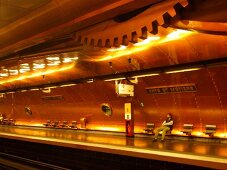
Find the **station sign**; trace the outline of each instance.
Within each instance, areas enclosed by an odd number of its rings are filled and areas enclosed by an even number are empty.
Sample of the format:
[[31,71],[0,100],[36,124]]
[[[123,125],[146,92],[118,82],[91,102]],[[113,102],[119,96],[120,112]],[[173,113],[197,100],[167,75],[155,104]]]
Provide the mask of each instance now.
[[147,93],[152,94],[159,94],[172,93],[176,93],[191,92],[196,92],[197,90],[196,86],[194,85],[196,84],[180,84],[176,85],[162,86],[158,86],[150,87],[146,88]]

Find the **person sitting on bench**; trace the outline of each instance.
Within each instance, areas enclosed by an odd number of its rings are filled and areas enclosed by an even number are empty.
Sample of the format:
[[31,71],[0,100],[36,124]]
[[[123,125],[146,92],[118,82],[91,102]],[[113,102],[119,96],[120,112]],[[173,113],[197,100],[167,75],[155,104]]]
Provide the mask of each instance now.
[[162,131],[161,143],[162,141],[163,143],[165,136],[166,132],[172,130],[173,122],[172,116],[171,113],[168,113],[167,115],[167,119],[161,124],[163,125],[159,127],[155,130],[155,134],[153,140],[153,141],[157,141],[157,138],[160,131]]

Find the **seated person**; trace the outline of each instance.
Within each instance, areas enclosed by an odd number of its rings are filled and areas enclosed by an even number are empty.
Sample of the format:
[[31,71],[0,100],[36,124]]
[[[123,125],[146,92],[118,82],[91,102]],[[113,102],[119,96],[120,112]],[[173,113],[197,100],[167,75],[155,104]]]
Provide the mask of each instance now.
[[157,138],[160,131],[162,131],[161,143],[162,141],[163,143],[165,136],[166,132],[172,129],[173,123],[172,115],[169,113],[167,115],[167,119],[161,124],[163,125],[159,127],[155,130],[155,134],[153,140],[153,141],[157,141]]

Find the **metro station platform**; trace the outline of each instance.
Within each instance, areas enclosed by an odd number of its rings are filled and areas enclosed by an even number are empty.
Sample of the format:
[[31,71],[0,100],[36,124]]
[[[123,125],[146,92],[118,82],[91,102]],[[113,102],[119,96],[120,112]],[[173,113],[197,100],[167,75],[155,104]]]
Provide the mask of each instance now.
[[[32,158],[32,154],[36,154],[44,148],[52,148],[52,150],[45,149],[46,151],[55,155],[60,155],[66,159],[72,153],[72,162],[77,160],[79,162],[78,157],[83,157],[83,160],[88,159],[88,164],[92,162],[92,158],[100,167],[99,169],[128,169],[130,163],[134,169],[140,169],[142,165],[146,169],[155,169],[151,167],[171,169],[227,169],[227,144],[226,140],[208,139],[210,140],[196,139],[189,137],[180,138],[174,137],[172,138],[168,136],[165,142],[152,142],[152,136],[150,135],[136,134],[134,138],[125,137],[125,134],[121,133],[81,130],[57,128],[28,127],[24,126],[8,126],[0,125],[0,152],[6,154],[18,154],[21,156],[31,153],[28,157]],[[116,164],[120,161],[127,162],[125,164],[125,168]],[[67,150],[67,157],[61,150]],[[102,162],[111,162],[109,166]],[[75,156],[76,151],[80,150],[80,155],[79,153]],[[33,146],[33,149],[29,151],[29,146]],[[74,169],[73,164],[68,169]],[[41,160],[42,155],[36,156]],[[45,159],[50,159],[45,155],[44,155]],[[100,165],[101,161],[105,168]],[[12,146],[15,150],[11,150]],[[114,156],[108,156],[106,155],[116,155]],[[80,165],[82,170],[83,165]],[[57,147],[57,149],[51,147]],[[144,165],[148,163],[150,165]]]

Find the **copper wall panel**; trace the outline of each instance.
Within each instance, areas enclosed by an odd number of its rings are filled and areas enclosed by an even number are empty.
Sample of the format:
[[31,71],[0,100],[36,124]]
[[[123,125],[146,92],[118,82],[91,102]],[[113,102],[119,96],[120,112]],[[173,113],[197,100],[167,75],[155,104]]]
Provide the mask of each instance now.
[[[47,119],[63,121],[66,120],[71,121],[75,120],[79,122],[81,117],[86,117],[88,121],[88,128],[94,129],[98,127],[115,127],[117,131],[124,131],[124,102],[133,102],[135,110],[135,120],[136,132],[142,132],[146,122],[155,123],[156,127],[160,125],[165,118],[168,112],[172,113],[175,121],[174,126],[174,130],[181,130],[184,123],[188,123],[193,124],[195,128],[194,130],[202,132],[206,124],[213,124],[217,125],[217,131],[221,133],[226,133],[227,102],[225,81],[227,77],[226,74],[226,66],[208,69],[204,69],[196,71],[172,74],[162,74],[158,76],[139,78],[139,82],[135,86],[135,94],[134,98],[120,97],[115,93],[115,82],[111,82],[99,81],[91,83],[79,84],[74,86],[51,89],[51,93],[44,93],[40,90],[36,91],[18,92],[11,94],[6,94],[0,104],[0,108],[1,112],[6,113],[8,118],[14,118],[20,124],[43,124]],[[145,89],[152,86],[163,86],[183,84],[195,83],[197,90],[196,92],[175,93],[157,94],[148,94]],[[112,106],[113,112],[112,117],[105,116],[101,109],[101,103],[107,103]],[[64,97],[60,100],[45,100],[41,97],[48,96],[56,96],[61,95]],[[24,106],[29,106],[32,110],[32,115],[27,115],[24,111]]]

